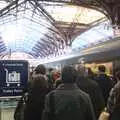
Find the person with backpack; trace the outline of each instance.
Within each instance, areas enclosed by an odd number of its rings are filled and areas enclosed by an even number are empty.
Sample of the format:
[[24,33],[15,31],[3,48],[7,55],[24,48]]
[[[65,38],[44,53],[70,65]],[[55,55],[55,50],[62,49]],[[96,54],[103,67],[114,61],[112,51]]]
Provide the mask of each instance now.
[[78,75],[76,82],[77,86],[82,90],[87,93],[88,93],[91,99],[91,101],[93,105],[94,110],[96,118],[97,120],[102,110],[104,109],[105,105],[104,99],[101,92],[100,88],[96,81],[95,81],[88,76],[86,76],[84,75],[86,71],[85,70],[81,72],[79,70]]
[[91,103],[91,101],[89,95],[78,88],[75,83],[77,77],[77,73],[75,69],[71,67],[67,66],[63,68],[62,73],[62,77],[61,77],[63,84],[59,85],[59,87],[55,88],[57,89],[53,91],[48,94],[47,95],[45,101],[44,109],[43,111],[42,120],[77,120],[95,120],[95,116],[93,111],[93,107]]
[[110,93],[110,95],[108,99],[107,105],[107,109],[110,114],[110,120],[120,120],[120,72],[119,70],[116,74],[116,78],[118,82],[116,84],[112,89]]
[[113,88],[111,89],[108,99],[107,105],[105,109],[101,114],[99,118],[99,120],[120,120],[120,71],[118,71],[117,73],[116,71],[116,76],[117,82]]

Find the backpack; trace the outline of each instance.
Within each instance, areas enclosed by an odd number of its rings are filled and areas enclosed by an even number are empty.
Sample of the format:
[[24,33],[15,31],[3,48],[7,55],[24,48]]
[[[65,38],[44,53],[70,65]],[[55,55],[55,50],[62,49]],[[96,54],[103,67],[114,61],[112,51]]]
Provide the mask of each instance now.
[[24,111],[26,107],[26,103],[28,98],[28,93],[24,93],[22,97],[20,99],[15,110],[14,115],[14,120],[24,120]]

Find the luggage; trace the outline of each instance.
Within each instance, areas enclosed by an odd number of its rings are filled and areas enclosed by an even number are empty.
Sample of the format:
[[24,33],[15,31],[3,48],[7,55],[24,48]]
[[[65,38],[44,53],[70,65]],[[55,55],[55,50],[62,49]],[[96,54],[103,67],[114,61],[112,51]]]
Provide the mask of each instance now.
[[106,112],[102,112],[100,115],[100,116],[98,120],[109,120],[109,118],[110,114]]

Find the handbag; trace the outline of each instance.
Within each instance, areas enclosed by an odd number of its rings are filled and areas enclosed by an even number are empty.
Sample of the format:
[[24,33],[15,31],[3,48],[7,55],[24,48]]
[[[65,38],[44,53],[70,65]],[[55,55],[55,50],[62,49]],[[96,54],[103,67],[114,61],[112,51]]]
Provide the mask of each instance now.
[[104,111],[104,112],[101,113],[98,119],[99,120],[109,120],[110,114],[109,113]]

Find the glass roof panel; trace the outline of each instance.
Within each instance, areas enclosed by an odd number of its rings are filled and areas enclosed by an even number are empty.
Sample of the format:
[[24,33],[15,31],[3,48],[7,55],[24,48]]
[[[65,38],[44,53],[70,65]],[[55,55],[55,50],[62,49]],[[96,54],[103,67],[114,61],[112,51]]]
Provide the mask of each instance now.
[[[32,5],[29,1],[19,0],[18,4],[19,3],[24,2],[19,6],[17,6],[17,8],[9,10],[8,10],[5,15],[4,13],[0,20],[0,36],[2,41],[5,45],[5,48],[7,48],[6,53],[10,52],[8,51],[15,52],[24,52],[32,54],[34,53],[38,55],[38,53],[41,49],[38,43],[42,43],[44,42],[45,49],[43,50],[41,54],[43,54],[46,52],[46,49],[51,50],[49,49],[55,46],[53,44],[58,45],[60,42],[57,41],[56,38],[60,40],[60,36],[56,36],[52,34],[54,29],[53,30],[54,26],[51,25],[53,25],[43,14],[44,11],[39,8],[39,6],[36,10],[36,4]],[[47,1],[47,5],[41,2],[41,6],[48,12],[49,17],[49,13],[55,20],[56,21],[71,22],[79,23],[88,24],[105,17],[105,15],[95,10],[90,9],[82,7],[74,6],[61,3],[62,4],[56,4],[50,3],[50,5]],[[92,29],[91,33],[86,33],[81,39],[82,40],[77,43],[81,44],[81,48],[85,48],[88,43],[93,43],[94,39],[90,40],[86,40],[89,38],[85,37],[91,34],[91,38],[94,30],[96,33],[94,34],[99,34],[99,28],[97,29],[96,27],[97,31],[93,29]],[[2,5],[1,9],[7,5],[8,5],[8,2],[3,1],[3,3],[2,4],[0,0],[1,7]],[[101,36],[107,36],[107,31],[103,34],[95,36],[95,37],[99,36],[100,39],[102,39]],[[35,49],[39,50],[37,52],[33,50],[34,47],[38,47]],[[48,44],[52,44],[53,46],[52,47]],[[46,43],[49,39],[50,39],[48,43]],[[47,46],[49,46],[49,47],[50,48],[46,47]],[[52,37],[52,38],[49,37],[53,36]],[[10,0],[13,1],[15,0]]]
[[4,8],[8,5],[9,5],[9,2],[7,2],[4,0],[0,0],[0,10]]
[[44,9],[57,21],[67,22],[71,22],[80,23],[89,24],[95,21],[105,17],[105,15],[98,11],[88,8],[77,6],[68,5],[62,4],[64,5],[60,5],[52,6],[53,5],[45,6],[43,4]]
[[38,27],[38,23],[36,26],[36,23],[30,23],[32,22],[25,19],[21,19],[21,20],[11,22],[10,24],[7,24],[0,27],[0,30],[2,38],[8,48],[9,50],[9,48],[14,49],[15,49],[17,45],[18,46],[20,47],[21,46],[23,50],[23,46],[25,50],[27,46],[27,44],[29,45],[28,48],[31,49],[33,49],[31,48],[35,45],[36,41],[40,40],[40,38],[44,36],[44,32],[45,34],[48,30],[41,26]]
[[74,40],[72,44],[72,48],[75,49],[89,47],[93,45],[95,45],[102,42],[109,40],[114,37],[114,35],[112,27],[108,21],[106,22],[104,22],[97,26],[92,28],[89,30],[83,33]]
[[6,48],[7,48],[6,53],[10,51],[14,52],[16,51],[23,52],[23,51],[28,53],[32,52],[32,48],[36,45],[37,41],[41,41],[41,38],[43,38],[45,33],[47,33],[51,27],[51,25],[45,18],[44,16],[40,17],[40,11],[38,16],[34,10],[34,7],[33,10],[29,4],[25,6],[29,7],[28,8],[23,10],[21,7],[18,7],[19,13],[18,11],[17,15],[15,10],[11,11],[8,11],[11,13],[9,13],[0,19],[0,32],[1,38],[3,42],[4,43]]

